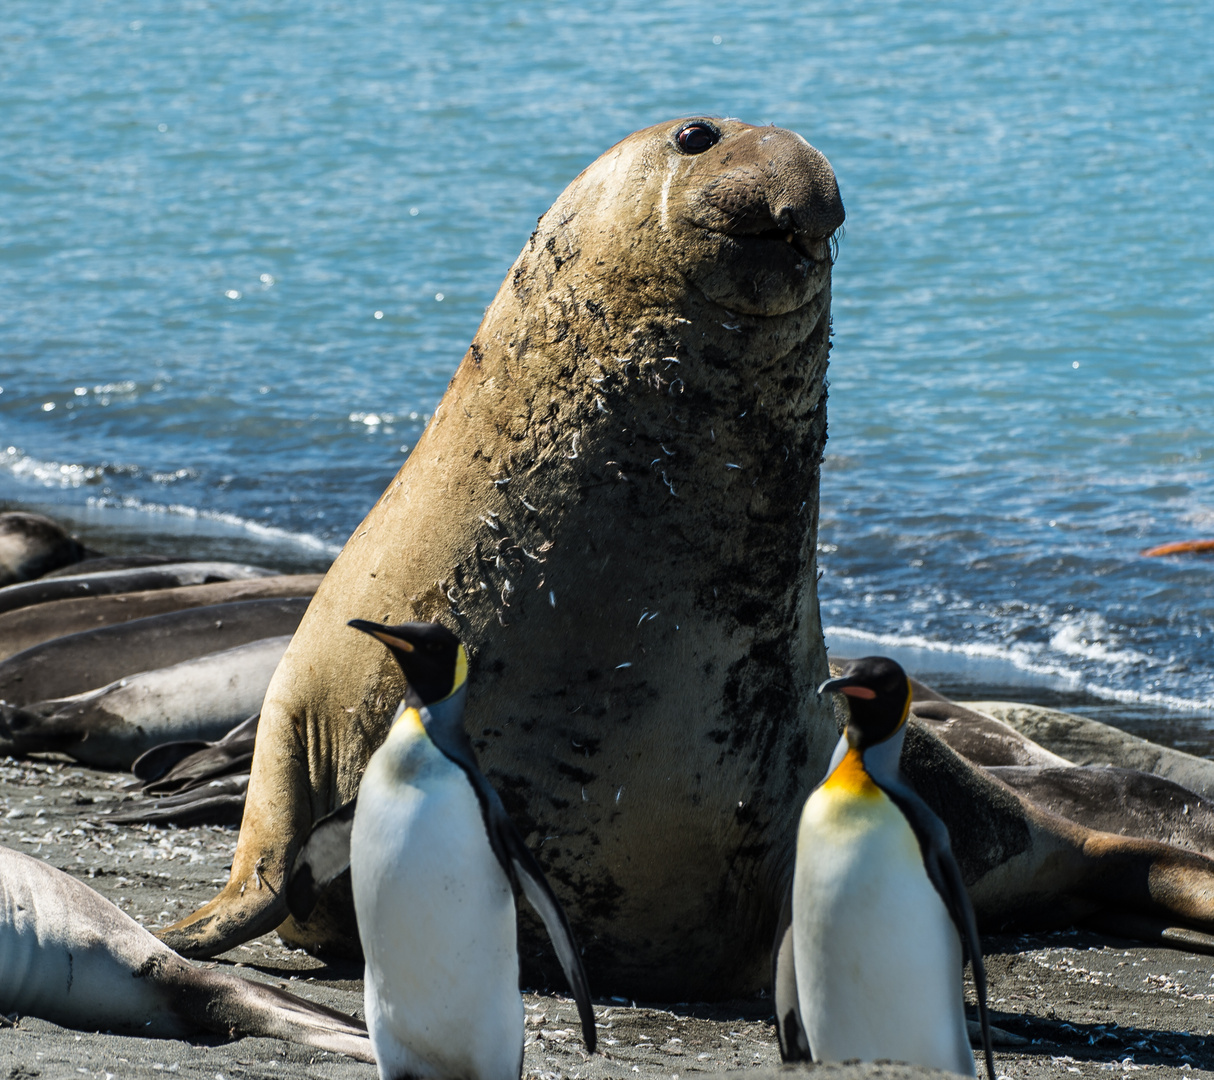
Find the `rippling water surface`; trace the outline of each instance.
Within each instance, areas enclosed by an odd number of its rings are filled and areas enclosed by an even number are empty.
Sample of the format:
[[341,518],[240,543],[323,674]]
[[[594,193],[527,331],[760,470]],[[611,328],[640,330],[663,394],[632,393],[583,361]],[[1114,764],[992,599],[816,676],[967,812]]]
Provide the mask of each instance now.
[[796,128],[830,157],[849,215],[835,276],[829,444],[823,482],[821,596],[829,643],[838,652],[889,650],[961,687],[1025,685],[1121,705],[1123,721],[1160,713],[1187,730],[1214,712],[1214,558],[1143,560],[1138,551],[1157,542],[1214,535],[1214,142],[1214,8],[1163,2],[819,4],[619,3],[600,13],[569,3],[437,5],[311,0],[288,5],[147,0],[139,6],[9,0],[0,48],[0,499],[49,506],[94,534],[179,531],[213,547],[259,545],[285,565],[319,565],[330,559],[416,441],[497,286],[542,211],[582,167],[629,130],[688,113],[724,114]]

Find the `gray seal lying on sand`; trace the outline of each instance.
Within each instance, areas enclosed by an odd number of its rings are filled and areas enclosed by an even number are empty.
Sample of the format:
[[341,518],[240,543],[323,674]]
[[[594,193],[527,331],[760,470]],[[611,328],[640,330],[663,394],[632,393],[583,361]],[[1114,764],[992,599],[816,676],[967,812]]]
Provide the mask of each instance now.
[[0,700],[12,706],[25,706],[91,691],[128,676],[165,667],[269,637],[293,634],[309,604],[309,597],[296,597],[243,600],[175,611],[63,636],[34,646],[0,662]]
[[290,640],[289,634],[261,639],[160,668],[128,676],[100,688],[69,697],[43,701],[30,708],[0,706],[0,754],[24,755],[35,752],[60,751],[84,764],[99,768],[128,769],[142,754],[167,741],[220,739],[235,723],[257,709]]
[[50,577],[11,585],[0,589],[0,613],[74,597],[97,596],[215,582],[273,576],[275,571],[259,567],[221,562],[190,562]]
[[95,554],[68,534],[58,523],[40,514],[23,511],[0,512],[0,588],[30,580],[62,567],[79,562]]
[[[467,723],[486,773],[542,864],[578,935],[595,991],[673,1000],[739,995],[765,985],[779,908],[792,868],[797,812],[823,773],[838,735],[833,706],[815,692],[828,673],[815,584],[819,464],[826,436],[825,380],[830,334],[831,239],[845,217],[832,169],[824,157],[792,131],[696,117],[658,125],[624,138],[577,177],[544,216],[504,281],[421,441],[332,565],[274,677],[264,701],[243,822],[228,885],[214,900],[161,934],[185,955],[211,955],[279,925],[286,941],[321,949],[351,944],[348,917],[284,923],[283,879],[314,822],[350,799],[404,689],[394,665],[348,619],[442,621],[475,653]],[[1214,863],[1167,847],[1094,833],[1035,809],[923,731],[908,733],[906,774],[948,827],[980,919],[1064,921],[1096,906],[1136,904],[1178,919],[1214,925]],[[245,888],[258,871],[270,889]]]
[[220,969],[194,967],[169,950],[149,932],[85,884],[39,860],[6,848],[0,848],[0,1013],[34,1015],[68,1027],[160,1037],[179,1037],[200,1032],[274,1037],[346,1054],[367,1061],[373,1060],[364,1027],[350,1017]]
[[254,599],[285,597],[311,597],[324,575],[286,575],[110,595],[64,599],[26,607],[0,614],[0,662],[28,648],[71,634],[193,608]]

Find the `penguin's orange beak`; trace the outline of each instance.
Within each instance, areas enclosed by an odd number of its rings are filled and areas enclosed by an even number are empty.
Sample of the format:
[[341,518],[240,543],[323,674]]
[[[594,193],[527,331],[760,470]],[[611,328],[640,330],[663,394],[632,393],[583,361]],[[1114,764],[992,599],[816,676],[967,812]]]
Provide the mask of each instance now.
[[830,692],[835,693],[841,693],[847,696],[867,700],[872,700],[876,698],[876,692],[870,688],[859,684],[847,678],[842,677],[824,681],[818,689],[818,695]]

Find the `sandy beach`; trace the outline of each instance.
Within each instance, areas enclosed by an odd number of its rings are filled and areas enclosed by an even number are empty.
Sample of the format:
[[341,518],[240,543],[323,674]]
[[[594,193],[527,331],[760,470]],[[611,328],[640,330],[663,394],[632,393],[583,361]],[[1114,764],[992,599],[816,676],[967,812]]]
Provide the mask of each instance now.
[[[985,940],[993,1021],[1003,1033],[995,1056],[999,1074],[1018,1080],[1144,1071],[1164,1078],[1214,1070],[1214,959],[1115,940],[1082,930],[1038,935],[988,935]],[[237,831],[220,827],[167,828],[116,826],[105,821],[130,795],[127,775],[86,769],[64,758],[0,762],[0,842],[80,877],[149,929],[170,922],[203,903],[225,881]],[[600,1052],[589,1058],[582,1049],[573,1002],[559,994],[527,993],[527,1039],[523,1074],[529,1080],[628,1080],[634,1076],[680,1080],[692,1074],[745,1070],[757,1080],[780,1064],[768,998],[707,1004],[597,1000]],[[36,1018],[22,1017],[0,1033],[0,1078],[154,1077],[165,1072],[207,1080],[232,1077],[373,1078],[373,1066],[273,1039],[247,1038],[229,1042],[157,1040],[70,1031]],[[216,961],[315,1001],[362,1016],[361,966],[350,962],[326,963],[299,950],[288,949],[271,933],[227,953]],[[870,1066],[854,1072],[896,1077],[910,1072]]]

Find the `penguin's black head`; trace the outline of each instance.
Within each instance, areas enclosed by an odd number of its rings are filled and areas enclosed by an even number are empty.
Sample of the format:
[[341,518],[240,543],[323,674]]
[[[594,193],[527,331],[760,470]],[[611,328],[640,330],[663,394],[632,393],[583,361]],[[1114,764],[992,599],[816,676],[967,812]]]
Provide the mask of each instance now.
[[847,696],[850,713],[846,733],[850,746],[861,750],[887,740],[899,730],[907,718],[911,701],[910,681],[899,664],[885,657],[865,657],[848,663],[840,677],[826,681],[819,688],[819,693],[838,692]]
[[467,653],[458,637],[447,628],[435,623],[410,622],[391,626],[355,619],[346,624],[371,635],[387,646],[401,668],[407,680],[405,699],[408,705],[418,708],[438,702],[452,694],[466,681],[468,668]]

